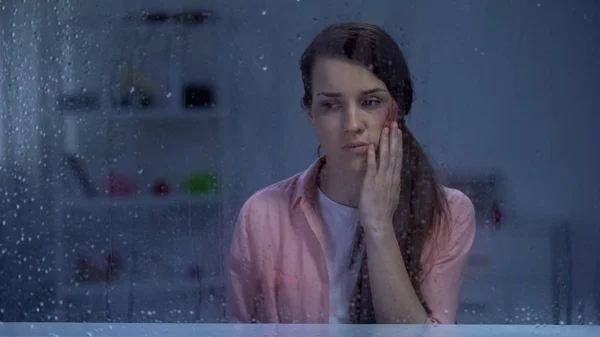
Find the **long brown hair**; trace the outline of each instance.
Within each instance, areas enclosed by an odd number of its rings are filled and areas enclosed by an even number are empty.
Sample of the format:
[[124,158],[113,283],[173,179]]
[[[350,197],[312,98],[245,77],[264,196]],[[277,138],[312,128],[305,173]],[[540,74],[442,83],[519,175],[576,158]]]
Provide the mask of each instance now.
[[[404,123],[404,117],[410,113],[414,95],[411,76],[403,53],[390,35],[376,25],[352,22],[331,25],[319,33],[303,53],[300,62],[304,91],[302,102],[304,108],[310,107],[312,103],[312,73],[316,60],[321,57],[328,57],[348,60],[361,64],[368,69],[386,85],[388,90],[397,103],[399,124],[403,135],[403,164],[401,172],[401,181],[400,204],[393,217],[394,229],[412,285],[425,309],[430,315],[430,310],[420,291],[420,286],[423,270],[421,260],[426,242],[434,237],[444,222],[442,218],[447,216],[447,204],[442,187],[438,185],[434,170],[421,146]],[[366,256],[362,262],[361,271],[351,309],[351,322],[374,322],[367,267]],[[358,232],[355,248],[361,244],[362,232]]]

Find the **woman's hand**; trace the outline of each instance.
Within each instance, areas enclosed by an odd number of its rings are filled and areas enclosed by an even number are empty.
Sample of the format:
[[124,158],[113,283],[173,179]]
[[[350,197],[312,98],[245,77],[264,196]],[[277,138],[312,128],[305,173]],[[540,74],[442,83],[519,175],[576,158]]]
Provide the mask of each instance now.
[[369,146],[367,159],[367,167],[359,203],[359,214],[361,224],[366,231],[377,232],[391,225],[393,215],[398,206],[401,186],[401,173],[403,153],[402,146],[402,133],[398,126],[397,122],[393,122],[390,127],[384,127],[380,138],[379,147],[379,155],[376,160],[374,145]]

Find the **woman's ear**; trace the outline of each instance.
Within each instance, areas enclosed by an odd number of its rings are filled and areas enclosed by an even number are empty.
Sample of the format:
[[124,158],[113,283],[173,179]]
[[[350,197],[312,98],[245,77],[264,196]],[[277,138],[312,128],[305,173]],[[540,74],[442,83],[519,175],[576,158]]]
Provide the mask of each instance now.
[[312,125],[314,125],[314,116],[311,108],[307,108],[306,110],[307,114],[307,118]]

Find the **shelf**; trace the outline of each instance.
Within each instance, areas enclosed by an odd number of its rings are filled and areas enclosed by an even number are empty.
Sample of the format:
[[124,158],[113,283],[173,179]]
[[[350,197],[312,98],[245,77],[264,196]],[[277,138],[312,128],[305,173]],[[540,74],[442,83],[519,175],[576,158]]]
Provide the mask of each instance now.
[[224,118],[225,114],[221,112],[212,110],[199,110],[187,112],[177,112],[173,113],[157,111],[153,109],[155,111],[141,111],[103,114],[99,114],[96,112],[65,112],[63,116],[80,119],[96,119],[112,121],[182,121],[186,122],[193,121],[218,121]]
[[195,293],[199,290],[206,289],[208,290],[222,288],[224,285],[223,279],[216,277],[204,278],[199,281],[191,279],[185,280],[159,280],[129,283],[128,281],[120,281],[108,284],[104,283],[85,284],[62,286],[61,291],[65,297],[76,297],[87,296],[91,297],[103,295],[107,293],[116,296],[126,296],[132,289],[135,295],[154,295],[158,293]]
[[[156,20],[143,20],[143,13],[151,14],[155,11],[143,11],[135,12],[125,16],[115,15],[112,13],[94,13],[94,15],[78,15],[62,19],[59,22],[63,25],[69,25],[81,29],[99,28],[106,29],[106,27],[126,33],[135,30],[139,30],[149,32],[177,32],[183,30],[197,30],[200,28],[205,30],[210,27],[215,27],[214,20],[219,18],[211,11],[207,11],[202,10],[198,11],[184,12],[182,14],[192,14],[183,17],[182,20],[177,20],[176,14],[180,14],[178,11],[159,11],[155,14],[167,15],[163,23]],[[197,21],[188,20],[194,17],[204,16],[201,20]]]
[[216,204],[221,203],[221,195],[217,194],[209,195],[190,195],[156,196],[146,195],[142,196],[120,197],[104,197],[92,198],[80,197],[76,199],[69,199],[63,200],[63,206],[78,208],[103,207],[114,207],[118,206],[123,207],[129,206],[130,207],[150,206],[155,207],[182,206],[191,205],[198,206]]

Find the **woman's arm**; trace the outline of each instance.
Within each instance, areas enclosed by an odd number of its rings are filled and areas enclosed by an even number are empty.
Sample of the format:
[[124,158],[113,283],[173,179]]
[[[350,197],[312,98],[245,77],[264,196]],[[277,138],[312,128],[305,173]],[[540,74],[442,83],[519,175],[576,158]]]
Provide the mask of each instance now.
[[235,323],[254,323],[259,320],[262,295],[260,285],[261,270],[257,264],[258,247],[262,245],[254,239],[262,233],[256,233],[256,227],[251,226],[258,221],[256,218],[261,216],[261,212],[252,211],[257,208],[252,206],[252,201],[247,201],[240,211],[229,252],[226,267],[226,283],[227,317],[228,321]]
[[427,319],[427,314],[411,284],[392,225],[377,226],[384,229],[375,233],[365,231],[365,236],[370,284],[374,310],[377,323],[384,324],[424,324]]
[[475,232],[475,217],[472,203],[463,193],[455,196],[450,205],[451,233],[433,260],[434,264],[421,285],[421,292],[432,313],[429,317],[420,302],[412,285],[394,233],[391,224],[376,226],[365,226],[369,228],[378,228],[378,231],[365,231],[371,289],[377,323],[406,323],[410,324],[439,323],[451,324],[455,322],[461,284],[467,257],[473,243]]
[[420,290],[432,313],[432,317],[428,317],[426,310],[420,302],[412,285],[393,228],[392,220],[399,203],[399,193],[401,189],[401,177],[397,171],[401,171],[403,154],[402,133],[395,121],[390,128],[383,128],[379,146],[379,158],[376,160],[374,147],[370,145],[367,155],[367,166],[359,203],[359,212],[362,226],[364,230],[371,287],[375,317],[378,323],[408,323],[419,324],[436,322],[445,323],[454,323],[461,283],[467,256],[473,242],[475,231],[475,222],[473,205],[467,196],[457,191],[449,191],[449,200],[450,218],[444,229],[449,228],[449,236],[438,240],[429,240],[428,245],[433,241],[441,242],[441,248],[435,251],[431,270],[423,281]]
[[250,256],[250,250],[248,246],[248,239],[243,226],[238,225],[232,243],[227,263],[226,281],[227,317],[228,321],[234,323],[252,323],[255,319],[255,313],[256,309],[254,300],[257,296],[258,284],[255,273],[249,260]]
[[364,230],[371,291],[373,303],[375,318],[378,323],[403,323],[422,324],[426,322],[427,312],[420,302],[413,288],[394,232],[392,220],[399,203],[399,198],[401,187],[401,178],[399,172],[401,171],[403,154],[402,132],[394,121],[390,127],[384,127],[380,138],[379,149],[379,157],[376,159],[374,146],[370,146],[367,155],[367,166],[359,203],[359,211],[361,223]]

